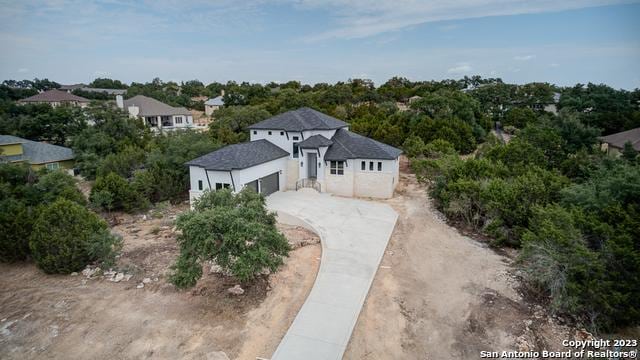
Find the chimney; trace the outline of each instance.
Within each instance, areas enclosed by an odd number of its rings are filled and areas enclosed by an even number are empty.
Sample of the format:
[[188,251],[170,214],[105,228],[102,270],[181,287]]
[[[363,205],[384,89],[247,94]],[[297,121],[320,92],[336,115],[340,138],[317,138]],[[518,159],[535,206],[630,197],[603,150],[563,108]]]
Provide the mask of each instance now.
[[123,96],[121,95],[116,95],[116,103],[118,108],[123,109],[124,109]]
[[220,93],[221,94],[219,95],[224,97],[225,94],[225,90],[223,88]]

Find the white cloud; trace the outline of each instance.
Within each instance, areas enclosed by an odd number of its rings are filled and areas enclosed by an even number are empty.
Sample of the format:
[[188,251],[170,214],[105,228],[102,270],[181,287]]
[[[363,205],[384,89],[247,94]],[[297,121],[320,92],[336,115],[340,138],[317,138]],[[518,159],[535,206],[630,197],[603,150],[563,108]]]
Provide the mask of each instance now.
[[19,73],[28,73],[29,71],[29,69],[27,68],[20,68],[16,71]]
[[515,57],[512,59],[519,61],[528,61],[536,57],[535,55],[521,55],[517,56],[513,56]]
[[309,41],[315,41],[336,38],[343,38],[347,39],[367,37],[387,32],[400,30],[412,26],[429,22],[486,17],[561,11],[589,7],[635,2],[639,0],[566,0],[562,1],[552,0],[509,1],[501,0],[459,0],[455,1],[445,0],[398,0],[394,1],[382,0],[291,0],[303,9],[321,9],[328,10],[335,18],[336,25],[330,30],[305,37]]
[[446,71],[450,74],[463,74],[471,72],[474,69],[467,63],[459,63],[454,67],[450,68]]

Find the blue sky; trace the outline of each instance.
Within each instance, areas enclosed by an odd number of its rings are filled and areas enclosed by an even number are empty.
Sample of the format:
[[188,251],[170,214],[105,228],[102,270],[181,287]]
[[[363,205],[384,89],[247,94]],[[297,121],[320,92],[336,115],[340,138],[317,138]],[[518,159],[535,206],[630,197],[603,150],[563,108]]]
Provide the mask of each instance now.
[[509,82],[547,81],[561,85],[595,82],[628,89],[640,87],[640,0],[388,0],[166,0],[144,1],[107,0],[0,0],[0,79],[48,78],[63,83],[87,82],[96,77],[112,77],[128,82],[146,82],[155,77],[177,81],[198,79],[204,82],[233,80],[259,82],[298,80],[306,83],[343,81],[356,77],[369,78],[380,84],[396,74],[416,80],[454,78],[476,74],[486,77],[500,77]]

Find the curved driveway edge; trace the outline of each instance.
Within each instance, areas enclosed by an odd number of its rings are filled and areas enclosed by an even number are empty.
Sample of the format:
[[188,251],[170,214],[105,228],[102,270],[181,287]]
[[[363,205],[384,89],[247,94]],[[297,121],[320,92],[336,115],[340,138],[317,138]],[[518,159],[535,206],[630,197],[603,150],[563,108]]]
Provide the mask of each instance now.
[[267,204],[270,210],[290,215],[302,220],[316,231],[321,239],[323,253],[319,271],[311,292],[273,355],[271,360],[338,360],[342,357],[396,222],[398,214],[389,206],[378,202],[337,197],[308,190],[299,191],[277,192],[267,198]]

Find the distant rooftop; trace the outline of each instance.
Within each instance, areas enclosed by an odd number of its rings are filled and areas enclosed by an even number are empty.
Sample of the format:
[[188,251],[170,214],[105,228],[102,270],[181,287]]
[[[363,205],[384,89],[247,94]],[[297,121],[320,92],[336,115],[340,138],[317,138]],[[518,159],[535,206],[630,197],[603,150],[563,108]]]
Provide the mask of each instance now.
[[600,140],[616,148],[623,149],[626,142],[630,142],[635,150],[640,152],[640,127],[629,130],[613,134],[607,136],[599,137]]
[[90,100],[73,94],[65,91],[61,91],[56,89],[45,91],[27,98],[19,100],[19,102],[27,103],[32,102],[90,102]]
[[214,106],[222,106],[224,105],[223,96],[217,96],[217,97],[209,99],[204,103],[205,105]]
[[136,106],[140,109],[139,116],[158,116],[181,115],[191,115],[190,111],[183,107],[174,107],[149,97],[141,95],[138,95],[124,101],[124,108],[126,109],[130,106]]
[[23,152],[21,155],[5,156],[0,155],[0,161],[14,162],[21,161],[26,161],[32,164],[39,164],[73,159],[74,155],[72,149],[65,147],[39,142],[29,140],[10,135],[0,135],[0,145],[17,144],[22,144]]

